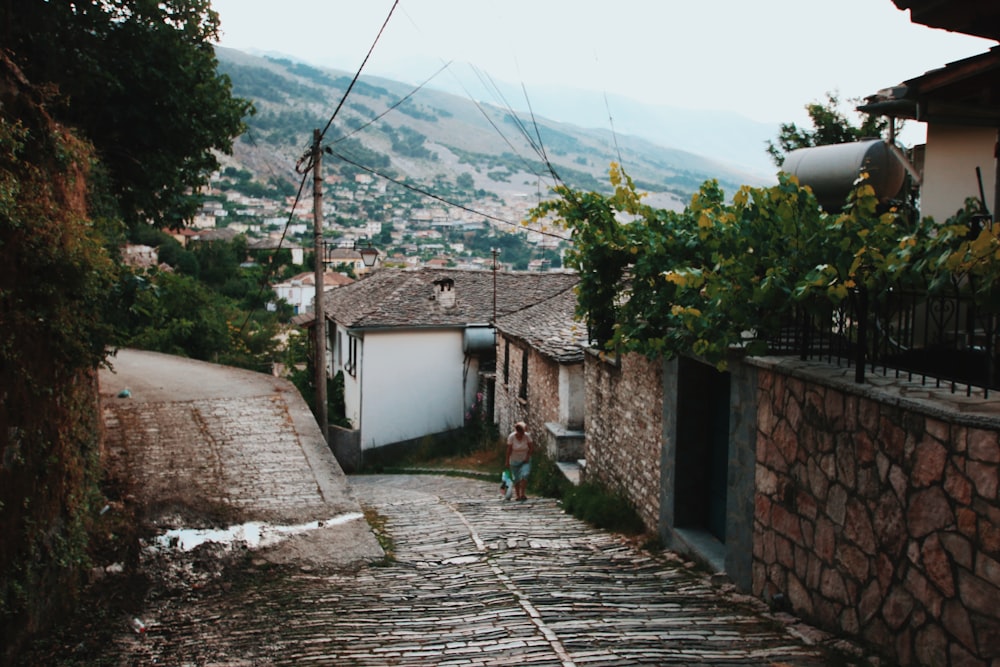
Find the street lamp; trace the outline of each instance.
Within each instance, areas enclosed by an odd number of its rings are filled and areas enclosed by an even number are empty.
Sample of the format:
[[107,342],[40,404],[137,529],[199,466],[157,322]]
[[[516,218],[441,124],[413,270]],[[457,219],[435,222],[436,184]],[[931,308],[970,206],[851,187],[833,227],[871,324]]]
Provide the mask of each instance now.
[[375,248],[368,242],[363,248],[355,248],[361,254],[362,260],[365,266],[370,268],[374,266],[377,260],[379,253],[377,249]]
[[330,256],[332,251],[338,249],[342,249],[355,251],[359,253],[365,267],[371,268],[375,266],[380,253],[367,239],[362,246],[358,241],[338,243],[324,242],[324,262],[331,262]]

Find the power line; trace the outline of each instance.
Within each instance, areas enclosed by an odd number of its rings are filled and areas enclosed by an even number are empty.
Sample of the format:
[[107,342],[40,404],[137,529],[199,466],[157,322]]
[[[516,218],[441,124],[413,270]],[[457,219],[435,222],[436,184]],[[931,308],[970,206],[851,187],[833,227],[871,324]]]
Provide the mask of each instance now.
[[407,94],[391,105],[381,113],[365,123],[333,141],[334,145],[345,140],[370,126],[391,112],[399,107],[419,91],[439,74],[450,66],[450,62],[446,63],[433,74],[422,82]]
[[[517,115],[504,97],[502,93],[490,77],[484,74],[474,67],[473,69],[480,81],[488,90],[492,87],[492,92],[496,100],[500,101],[517,128],[536,154],[540,157],[538,148],[527,132]],[[541,174],[534,170],[534,166],[523,157],[520,152],[503,133],[486,111],[473,97],[466,87],[459,82],[466,94],[488,122],[511,149],[531,173],[540,178]]]
[[[514,222],[477,210],[456,202],[451,201],[441,196],[395,178],[370,167],[361,164],[335,151],[327,149],[329,153],[346,163],[373,175],[386,180],[421,195],[467,212],[475,214],[496,222],[520,229],[524,227],[520,223]],[[536,229],[530,229],[535,232],[565,241],[571,240],[568,237],[548,231]]]
[[361,73],[375,48],[399,3],[399,0],[395,0],[384,22],[363,61],[356,72],[353,78],[327,123],[320,134],[320,143],[339,112],[354,86],[360,77]]
[[[301,200],[302,194],[308,178],[308,171],[302,174],[302,176],[295,198],[290,210],[275,252],[277,253],[281,250],[296,209]],[[260,301],[266,287],[270,289],[268,281],[270,277],[270,266],[268,271],[265,272],[264,278],[261,282],[258,292],[256,301]],[[251,307],[239,330],[240,336],[256,311],[256,307]]]
[[[332,125],[360,77],[362,72],[399,4],[399,0],[395,0],[365,57],[321,132],[305,154],[296,163],[295,171],[302,176],[296,196],[278,244],[280,250],[300,201],[309,174],[316,158],[312,151],[320,150],[322,139]],[[499,223],[521,229],[523,225],[473,209],[392,177],[360,164],[327,147],[326,152],[355,167],[424,196]],[[557,183],[563,183],[545,152],[538,124],[528,101],[537,144],[494,82],[489,79],[494,95],[500,99],[518,129]],[[441,72],[451,66],[449,61],[409,93],[363,125],[340,137],[332,143],[337,144],[365,129],[401,106]],[[532,173],[541,178],[529,162],[525,160],[483,108],[466,89],[466,93],[497,133],[520,158]],[[531,229],[537,233],[564,241],[570,240],[565,236],[539,229]],[[240,328],[242,333],[256,309],[251,309]],[[264,290],[263,282],[258,295],[258,301]],[[482,82],[483,73],[475,70]]]

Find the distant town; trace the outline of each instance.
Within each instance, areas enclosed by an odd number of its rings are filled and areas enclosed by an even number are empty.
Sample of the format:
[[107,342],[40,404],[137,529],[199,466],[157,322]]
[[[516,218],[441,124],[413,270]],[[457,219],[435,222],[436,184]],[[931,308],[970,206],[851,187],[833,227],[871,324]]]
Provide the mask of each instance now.
[[[324,180],[323,207],[324,260],[327,268],[323,285],[327,291],[383,267],[410,268],[424,267],[509,270],[541,272],[561,269],[569,233],[555,226],[526,225],[530,209],[538,203],[537,195],[501,195],[441,184],[435,194],[454,206],[368,174],[330,174]],[[292,306],[294,314],[310,313],[315,293],[314,247],[315,219],[311,177],[298,200],[292,187],[275,184],[265,189],[249,179],[249,172],[229,167],[213,175],[203,194],[205,203],[187,226],[170,232],[185,248],[194,242],[231,241],[242,234],[253,257],[282,250],[289,252],[292,265],[302,266],[302,272],[271,285],[277,297]],[[146,267],[159,265],[156,248],[132,245],[125,252],[126,263]],[[379,251],[374,267],[364,264],[359,249],[368,247]]]
[[[324,178],[323,211],[324,238],[330,250],[368,242],[379,250],[379,264],[401,266],[444,266],[464,268],[493,268],[493,249],[499,249],[498,264],[506,269],[537,271],[559,268],[568,233],[556,227],[529,227],[522,222],[539,199],[533,194],[508,196],[505,202],[498,195],[481,190],[471,197],[453,187],[445,190],[444,197],[457,205],[451,206],[361,172],[349,177],[333,174]],[[314,245],[314,207],[311,180],[300,198],[274,190],[271,194],[249,196],[236,187],[239,179],[225,172],[215,174],[205,195],[205,204],[184,232],[188,237],[212,238],[212,230],[222,238],[245,234],[251,247],[279,247],[311,253]]]

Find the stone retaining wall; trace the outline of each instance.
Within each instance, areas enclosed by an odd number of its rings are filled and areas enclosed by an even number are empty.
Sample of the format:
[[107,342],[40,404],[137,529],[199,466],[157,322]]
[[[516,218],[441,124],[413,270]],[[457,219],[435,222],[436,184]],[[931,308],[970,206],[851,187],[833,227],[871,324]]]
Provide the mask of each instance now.
[[661,522],[660,506],[661,490],[661,452],[663,437],[663,362],[649,360],[638,354],[621,355],[613,364],[603,360],[597,354],[587,353],[585,363],[586,407],[585,419],[587,476],[620,493],[635,506],[645,526],[650,532],[657,533]]
[[759,368],[752,585],[755,596],[785,595],[794,613],[830,630],[861,637],[884,650],[902,665],[1000,665],[1000,506],[997,501],[1000,448],[997,429],[952,418],[877,400],[845,387],[833,387]]

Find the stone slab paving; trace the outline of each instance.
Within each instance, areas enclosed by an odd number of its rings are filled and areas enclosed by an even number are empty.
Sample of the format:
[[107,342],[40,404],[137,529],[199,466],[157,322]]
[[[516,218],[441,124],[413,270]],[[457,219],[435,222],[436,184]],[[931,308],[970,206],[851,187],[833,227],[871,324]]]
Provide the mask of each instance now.
[[462,478],[429,475],[351,476],[350,489],[393,542],[390,559],[349,570],[319,566],[272,566],[262,554],[251,555],[220,583],[191,587],[180,584],[150,596],[144,618],[149,630],[143,635],[124,634],[112,649],[118,664],[211,665],[215,666],[286,665],[622,666],[627,665],[757,665],[808,667],[831,664],[821,645],[808,643],[750,600],[715,588],[710,578],[668,555],[652,555],[607,532],[596,530],[563,513],[553,499],[532,499],[524,503],[500,501],[494,484]]
[[[789,620],[770,617],[758,603],[713,585],[711,578],[668,554],[654,556],[609,533],[593,529],[563,513],[555,500],[534,498],[525,503],[501,502],[495,483],[432,475],[347,477],[341,472],[300,396],[288,382],[268,376],[146,352],[122,351],[101,379],[109,461],[118,461],[133,482],[135,501],[144,508],[144,519],[161,529],[190,527],[193,518],[211,526],[259,521],[291,525],[317,521],[317,526],[264,549],[207,543],[190,551],[145,551],[143,568],[150,581],[140,600],[121,609],[120,629],[110,628],[96,641],[74,639],[43,664],[155,665],[221,667],[304,665],[549,665],[572,666],[653,665],[755,665],[809,667],[830,664],[823,637]],[[337,522],[337,517],[360,517],[362,511],[394,545],[387,560],[364,519]],[[145,632],[132,632],[134,618],[145,624]],[[868,663],[861,655],[848,662]]]
[[[142,520],[163,529],[205,528],[261,522],[287,526],[322,520],[326,526],[323,533],[288,541],[277,560],[301,560],[304,554],[320,555],[323,562],[343,565],[368,561],[382,553],[363,520],[338,522],[338,517],[361,516],[359,502],[349,495],[347,478],[337,463],[305,401],[291,382],[264,374],[146,351],[120,350],[113,361],[114,369],[101,370],[100,382],[105,431],[105,466],[123,471],[134,503],[141,507]],[[309,543],[322,540],[325,550]]]

